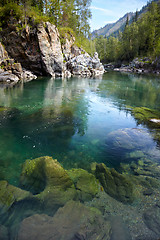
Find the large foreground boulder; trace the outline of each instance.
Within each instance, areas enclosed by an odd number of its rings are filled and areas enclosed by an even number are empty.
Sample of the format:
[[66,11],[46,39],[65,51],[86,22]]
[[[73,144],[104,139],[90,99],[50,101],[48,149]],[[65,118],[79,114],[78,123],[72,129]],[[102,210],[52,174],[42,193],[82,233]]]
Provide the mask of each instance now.
[[99,191],[100,187],[98,181],[93,174],[89,173],[85,170],[81,169],[72,169],[67,171],[61,166],[59,162],[51,157],[46,156],[30,160],[28,160],[24,163],[21,175],[21,184],[23,188],[32,192],[35,196],[35,198],[40,200],[44,203],[46,208],[51,208],[55,206],[63,206],[67,201],[72,200],[89,201],[93,199]]
[[21,182],[22,186],[31,191],[36,195],[35,197],[39,199],[44,202],[44,203],[47,208],[51,208],[55,206],[55,205],[62,206],[68,201],[76,198],[76,190],[72,181],[67,172],[63,168],[57,160],[55,160],[51,157],[45,156],[47,157],[42,157],[32,160],[27,160],[24,164],[22,171],[21,178]]
[[90,240],[97,240],[95,239],[102,240],[102,239],[109,240],[110,238],[110,232],[111,228],[109,222],[105,222],[102,217],[99,211],[96,209],[85,206],[79,202],[70,201],[62,208],[60,208],[54,216],[55,217],[50,217],[46,215],[39,215],[37,214],[28,218],[24,219],[21,224],[17,239],[20,240],[36,240],[34,239],[43,240],[75,240],[85,239]]
[[97,164],[95,173],[97,178],[98,178],[104,189],[106,193],[107,193],[112,197],[120,201],[125,203],[129,203],[133,202],[134,198],[133,184],[132,183],[127,176],[123,175],[119,173],[114,169],[110,169],[105,166],[105,164],[101,163],[103,164]]

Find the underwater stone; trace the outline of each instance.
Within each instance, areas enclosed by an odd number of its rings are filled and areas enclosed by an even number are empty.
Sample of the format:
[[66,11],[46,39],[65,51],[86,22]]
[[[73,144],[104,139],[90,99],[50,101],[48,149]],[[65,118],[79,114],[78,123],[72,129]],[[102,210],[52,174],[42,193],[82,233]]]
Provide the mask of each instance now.
[[98,181],[93,174],[89,173],[85,170],[81,169],[72,169],[68,171],[68,173],[70,177],[73,181],[75,185],[76,190],[78,190],[78,196],[79,200],[85,201],[89,201],[90,200],[94,197],[96,196],[96,195],[99,191],[100,187]]
[[73,183],[66,171],[65,171],[57,160],[55,160],[51,157],[45,156],[46,157],[42,157],[31,160],[26,160],[23,166],[22,172],[21,175],[21,181],[22,185],[27,186],[25,187],[30,186],[33,191],[37,192],[42,190],[42,185],[44,189],[46,185],[53,186],[53,187],[60,186],[64,188],[62,189],[65,189],[73,185]]
[[120,201],[125,203],[129,203],[133,202],[134,198],[135,198],[133,190],[133,185],[131,181],[129,180],[128,176],[123,175],[119,173],[114,169],[110,169],[105,166],[105,164],[101,163],[102,164],[97,164],[96,169],[96,176],[99,180],[103,187],[106,193],[107,193],[112,197]]
[[116,217],[111,217],[111,227],[112,229],[111,240],[131,240],[132,238],[127,227],[123,221],[123,220],[124,219],[119,216],[114,216]]
[[9,238],[8,230],[5,226],[1,225],[0,226],[0,240],[8,240]]
[[127,129],[120,129],[116,131],[114,131],[109,134],[108,135],[107,139],[107,143],[112,144],[114,148],[124,149],[129,150],[139,149],[146,148],[151,148],[153,145],[153,141],[149,133],[145,132],[144,130],[138,129],[133,128],[135,129],[125,128]]
[[144,221],[148,228],[152,230],[154,232],[159,236],[160,236],[160,208],[158,206],[154,206],[146,210],[143,216],[144,217]]
[[21,181],[22,185],[30,188],[35,195],[35,198],[37,198],[43,202],[46,208],[53,208],[55,205],[62,206],[68,201],[72,199],[76,199],[76,195],[77,195],[73,182],[69,176],[67,172],[60,164],[56,159],[55,161],[52,157],[44,156],[46,157],[42,157],[31,160],[26,160],[26,161],[23,166],[21,177]]
[[110,240],[110,232],[111,228],[109,222],[105,222],[101,214],[98,209],[94,208],[88,207],[79,202],[69,201],[64,207],[59,209],[54,216],[55,217],[50,217],[44,214],[40,215],[37,214],[23,220],[20,226],[20,229],[18,235],[18,240],[29,240],[27,239],[34,240],[36,239],[41,240],[64,240],[62,239],[69,240],[78,240],[82,239],[93,240],[97,239],[100,240]]
[[21,189],[11,185],[6,182],[8,181],[0,181],[0,214],[6,213],[11,206],[16,202],[22,201],[23,200],[28,199],[33,197],[31,193],[27,191]]

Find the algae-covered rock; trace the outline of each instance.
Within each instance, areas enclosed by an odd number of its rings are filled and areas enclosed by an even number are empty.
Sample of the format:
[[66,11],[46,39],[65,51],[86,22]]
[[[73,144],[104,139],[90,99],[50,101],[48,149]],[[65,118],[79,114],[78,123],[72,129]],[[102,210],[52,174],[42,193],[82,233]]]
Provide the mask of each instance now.
[[76,190],[72,181],[67,172],[60,164],[57,160],[55,160],[51,157],[45,156],[47,157],[42,157],[31,160],[28,160],[24,163],[21,176],[21,182],[23,186],[31,189],[34,194],[36,194],[35,197],[41,200],[45,205],[45,207],[50,208],[54,207],[54,205],[63,205],[68,201],[76,198]]
[[36,239],[41,240],[73,240],[83,239],[92,240],[110,240],[110,234],[111,228],[109,222],[105,222],[99,211],[95,208],[87,207],[79,202],[70,201],[62,208],[60,208],[54,216],[55,217],[50,217],[44,214],[40,215],[37,214],[28,218],[24,219],[21,224],[17,239],[20,240],[29,240],[27,239],[34,240]]
[[137,107],[135,108],[131,108],[131,113],[135,118],[139,124],[143,124],[147,126],[147,127],[151,129],[155,129],[154,132],[152,130],[152,134],[155,140],[159,140],[157,141],[160,142],[160,111],[154,109],[150,109],[145,107]]
[[68,171],[68,173],[70,177],[73,181],[78,192],[78,198],[83,201],[91,200],[99,191],[99,185],[98,181],[93,174],[89,173],[85,170],[81,169],[72,169]]
[[2,214],[8,211],[8,210],[15,202],[19,202],[26,199],[32,198],[32,194],[29,192],[16,187],[8,184],[7,181],[0,181],[0,214]]
[[134,107],[136,108],[132,108],[131,111],[133,115],[139,122],[139,123],[142,122],[140,123],[146,122],[154,124],[158,124],[160,122],[155,120],[157,120],[160,119],[160,112],[156,110],[144,107]]
[[31,188],[31,189],[34,193],[38,193],[42,191],[46,186],[55,187],[61,187],[65,189],[72,186],[74,184],[73,183],[68,174],[63,168],[57,160],[55,160],[51,157],[45,156],[46,157],[42,157],[31,160],[26,160],[23,166],[22,172],[21,175],[21,182],[23,186]]
[[114,169],[110,169],[105,166],[105,164],[101,163],[103,164],[97,164],[96,169],[96,176],[99,180],[103,187],[106,193],[107,193],[114,198],[122,202],[128,203],[133,202],[134,198],[133,185],[132,183],[127,176],[123,175],[119,173]]

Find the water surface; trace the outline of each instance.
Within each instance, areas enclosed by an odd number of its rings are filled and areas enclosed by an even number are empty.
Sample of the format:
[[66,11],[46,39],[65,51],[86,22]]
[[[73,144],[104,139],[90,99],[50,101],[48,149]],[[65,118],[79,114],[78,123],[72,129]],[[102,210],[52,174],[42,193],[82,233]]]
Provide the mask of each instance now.
[[[108,166],[117,168],[121,162],[130,161],[125,159],[127,149],[119,149],[112,146],[108,140],[108,134],[116,130],[129,128],[130,129],[136,128],[141,129],[150,134],[148,130],[145,126],[139,125],[127,109],[128,106],[137,107],[147,107],[160,110],[160,80],[152,76],[142,76],[129,74],[113,73],[105,73],[102,78],[89,79],[79,78],[74,78],[67,80],[57,79],[41,78],[35,81],[20,85],[10,89],[0,89],[0,105],[11,109],[5,114],[0,114],[0,178],[8,180],[11,184],[18,185],[19,178],[22,164],[25,160],[47,155],[57,159],[62,164],[64,168],[83,168],[89,170],[91,162],[103,162]],[[149,135],[151,147],[159,151],[157,144],[153,139],[151,135]]]

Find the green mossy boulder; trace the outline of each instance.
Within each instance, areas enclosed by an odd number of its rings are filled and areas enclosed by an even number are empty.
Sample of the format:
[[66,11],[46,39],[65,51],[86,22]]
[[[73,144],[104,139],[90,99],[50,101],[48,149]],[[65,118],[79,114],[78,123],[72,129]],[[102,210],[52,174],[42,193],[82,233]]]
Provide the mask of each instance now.
[[21,184],[25,187],[31,189],[34,194],[35,194],[35,198],[37,198],[43,202],[46,208],[51,208],[55,206],[55,205],[59,206],[63,206],[67,201],[74,199],[76,199],[77,195],[77,193],[73,183],[66,170],[63,169],[63,168],[57,160],[55,160],[51,157],[45,156],[46,157],[42,157],[31,160],[28,160],[24,163],[21,176]]
[[68,174],[63,168],[57,160],[55,160],[51,157],[45,156],[46,157],[42,157],[31,160],[26,160],[23,166],[22,172],[21,175],[21,183],[24,187],[29,188],[34,192],[32,193],[39,193],[43,191],[46,186],[53,187],[60,187],[64,189],[64,190],[73,185],[73,183]]
[[123,175],[119,173],[114,169],[110,169],[105,166],[105,164],[101,163],[102,164],[97,164],[96,169],[96,173],[95,171],[96,176],[99,180],[103,187],[106,193],[107,193],[112,197],[122,202],[127,203],[132,203],[134,200],[134,196],[133,185],[131,181],[129,180],[128,176]]
[[6,213],[11,206],[16,202],[19,202],[26,199],[30,199],[33,198],[33,195],[29,192],[16,187],[11,185],[6,182],[8,181],[0,181],[0,214]]
[[98,192],[99,192],[100,186],[98,181],[93,174],[89,173],[85,170],[81,169],[72,169],[68,171],[68,173],[70,177],[73,181],[76,189],[78,192],[78,196],[79,200],[84,201],[88,201],[95,197]]

